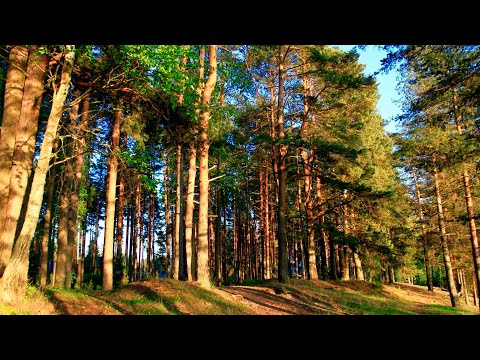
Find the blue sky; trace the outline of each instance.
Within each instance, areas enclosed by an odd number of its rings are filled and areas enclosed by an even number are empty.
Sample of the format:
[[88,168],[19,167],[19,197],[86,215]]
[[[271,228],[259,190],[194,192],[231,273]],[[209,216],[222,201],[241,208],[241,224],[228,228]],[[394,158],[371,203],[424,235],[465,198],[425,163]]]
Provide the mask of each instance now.
[[[391,132],[396,131],[395,123],[392,121],[393,117],[401,113],[401,109],[400,104],[395,102],[400,100],[401,96],[396,89],[398,83],[397,78],[399,75],[397,71],[391,70],[389,73],[376,75],[376,76],[380,98],[377,104],[377,109],[379,113],[388,125],[386,127],[386,131]],[[364,72],[367,75],[371,75],[380,68],[382,59],[386,56],[386,52],[373,45],[367,45],[365,50],[357,50],[359,54],[359,62],[366,65]],[[352,49],[356,45],[334,45],[345,51]]]

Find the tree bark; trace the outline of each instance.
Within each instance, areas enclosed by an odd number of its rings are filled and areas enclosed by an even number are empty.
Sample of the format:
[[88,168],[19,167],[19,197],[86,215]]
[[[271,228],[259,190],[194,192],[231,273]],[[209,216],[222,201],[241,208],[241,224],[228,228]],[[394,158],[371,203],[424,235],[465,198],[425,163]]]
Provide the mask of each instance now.
[[[287,207],[286,194],[287,196],[286,159],[288,146],[284,144],[278,144],[276,152],[276,157],[278,168],[278,208],[277,212],[278,238],[278,278],[281,283],[289,282],[289,261],[288,254],[287,231],[287,220],[286,215]],[[284,117],[284,59],[286,55],[283,51],[283,46],[279,46],[278,53],[278,102],[277,115],[278,137],[281,140],[285,138]]]
[[179,260],[182,255],[184,238],[182,210],[183,196],[183,163],[182,146],[179,144],[177,144],[176,165],[176,175],[177,179],[176,196],[175,216],[174,253],[174,266],[173,277],[176,281],[182,278],[183,274],[181,266],[183,262]]
[[46,180],[46,175],[48,171],[53,145],[56,135],[58,126],[64,107],[72,72],[75,55],[74,54],[74,45],[67,45],[66,48],[64,64],[62,68],[61,77],[59,88],[54,91],[52,106],[40,151],[32,182],[32,189],[27,205],[26,218],[19,235],[15,243],[12,254],[0,282],[0,298],[7,302],[17,301],[21,296],[26,287],[28,275],[28,260],[30,244],[35,230],[40,212]]
[[436,198],[437,211],[438,223],[440,234],[440,239],[444,260],[445,272],[446,270],[448,288],[452,307],[458,307],[460,304],[460,302],[456,288],[455,283],[448,245],[446,235],[446,231],[442,199],[440,192],[439,182],[438,177],[438,171],[437,166],[438,165],[434,164],[433,176]]
[[196,174],[196,150],[194,142],[190,145],[189,158],[188,178],[187,189],[186,203],[185,220],[185,236],[187,264],[187,273],[188,281],[193,281],[192,270],[192,243],[193,223],[194,201],[195,182]]
[[38,53],[39,47],[36,45],[31,45],[29,49],[27,71],[26,75],[19,119],[16,129],[15,136],[15,148],[13,153],[8,196],[5,211],[6,211],[4,220],[0,229],[2,235],[0,243],[0,275],[1,277],[10,256],[15,239],[22,225],[24,217],[21,216],[22,208],[25,212],[25,206],[28,200],[29,187],[32,173],[37,129],[41,103],[43,98],[43,89],[46,69],[48,64],[48,59],[46,55],[41,55]]
[[[468,217],[470,241],[471,243],[475,278],[477,282],[477,287],[480,287],[480,249],[476,225],[474,205],[470,181],[470,177],[466,163],[463,161],[463,167],[462,178],[464,187],[466,208]],[[456,128],[459,135],[463,134],[462,125],[462,116],[459,110],[455,93],[453,93],[453,104]]]
[[[123,238],[123,228],[125,208],[125,176],[124,171],[120,171],[119,177],[118,198],[117,220],[116,231],[117,252],[116,253],[115,260],[116,264],[115,269],[116,273],[114,279],[115,279],[114,286],[116,287],[121,286],[124,274],[122,254]],[[125,134],[124,141],[124,145],[125,147],[127,137]]]
[[433,291],[433,281],[430,270],[430,259],[428,251],[428,241],[424,216],[423,209],[421,202],[421,197],[418,179],[414,166],[410,166],[413,177],[415,189],[415,195],[417,199],[417,203],[419,216],[421,224],[422,237],[423,241],[424,264],[425,264],[427,283],[428,291]]
[[[55,183],[56,171],[57,167],[53,165],[53,161],[51,161],[50,168],[48,176],[47,193],[46,210],[44,220],[43,234],[42,243],[42,247],[40,259],[40,286],[44,288],[47,284],[48,276],[48,267],[49,247],[51,235],[52,223],[54,217],[53,214]],[[58,138],[54,143],[52,151],[53,155],[58,149]],[[52,159],[55,159],[54,155]]]
[[[13,156],[15,149],[15,143],[17,128],[20,118],[25,85],[25,80],[27,72],[28,50],[26,46],[22,45],[16,45],[11,48],[9,55],[9,64],[6,79],[4,97],[4,104],[2,124],[2,131],[0,139],[0,232],[3,228],[7,215],[7,206],[9,197],[11,173],[13,162]],[[4,240],[2,235],[0,242],[0,278],[9,260],[13,244],[10,240]]]
[[172,274],[171,273],[171,254],[172,230],[170,218],[169,190],[170,176],[170,170],[167,157],[167,152],[164,156],[165,162],[165,170],[164,191],[165,195],[164,199],[165,215],[165,222],[166,232],[165,236],[166,246],[166,278],[171,278]]
[[114,239],[116,188],[118,169],[118,163],[117,154],[119,146],[120,134],[120,124],[122,116],[122,108],[116,108],[114,114],[114,120],[112,128],[112,140],[109,154],[108,169],[108,180],[106,192],[106,206],[105,229],[103,261],[102,290],[113,290],[113,251]]
[[209,58],[210,72],[202,94],[202,108],[200,120],[200,137],[201,143],[200,147],[199,178],[199,203],[198,226],[198,248],[197,252],[198,280],[199,284],[205,287],[211,287],[208,263],[208,201],[209,195],[208,191],[209,179],[208,169],[209,171],[208,161],[209,143],[208,130],[210,115],[210,111],[209,107],[213,90],[217,80],[217,49],[216,45],[209,45]]

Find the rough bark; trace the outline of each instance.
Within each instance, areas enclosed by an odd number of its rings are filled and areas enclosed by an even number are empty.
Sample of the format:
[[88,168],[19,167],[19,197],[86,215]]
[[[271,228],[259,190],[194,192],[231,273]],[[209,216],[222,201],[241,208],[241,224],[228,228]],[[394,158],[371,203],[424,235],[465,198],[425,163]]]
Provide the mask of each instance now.
[[[18,122],[19,124],[24,93],[28,56],[28,50],[26,46],[22,45],[16,45],[11,48],[9,55],[9,64],[6,79],[4,97],[4,105],[2,123],[2,135],[0,138],[0,232],[3,228],[6,217],[6,211],[7,207],[14,150],[17,127]],[[3,236],[0,240],[0,276],[2,275],[9,258],[12,244],[10,242],[4,243]]]
[[211,287],[208,263],[208,202],[209,194],[208,190],[209,186],[208,161],[209,143],[208,130],[210,115],[210,111],[209,107],[212,93],[217,80],[217,49],[216,45],[209,45],[209,58],[210,72],[202,93],[202,109],[200,119],[200,140],[201,142],[199,154],[199,199],[198,226],[197,273],[197,280],[202,286]]
[[353,252],[353,257],[355,265],[355,269],[356,279],[360,281],[365,281],[365,278],[362,266],[361,259],[358,253],[354,251]]
[[165,237],[166,245],[166,277],[170,279],[172,275],[171,272],[171,254],[172,230],[170,218],[169,192],[170,173],[169,166],[166,152],[164,156],[165,162],[165,173],[164,190],[165,194],[164,196],[165,218],[165,222],[166,232]]
[[13,153],[9,187],[8,199],[6,204],[4,221],[2,222],[3,228],[0,228],[2,235],[0,243],[0,277],[10,257],[15,238],[18,234],[17,230],[21,229],[24,217],[21,216],[22,206],[25,211],[25,206],[28,198],[29,188],[33,166],[33,161],[40,108],[43,97],[43,89],[46,69],[48,64],[48,59],[46,55],[41,55],[38,53],[39,47],[36,45],[31,45],[29,49],[27,70],[26,75],[19,119],[16,129],[15,136],[15,148]]
[[[44,220],[43,235],[41,248],[40,265],[40,286],[44,287],[47,285],[48,275],[48,265],[49,247],[52,230],[53,212],[54,201],[55,181],[57,167],[52,164],[53,161],[51,161],[50,168],[48,175],[46,210]],[[52,153],[53,154],[57,151],[58,147],[58,141],[59,140],[55,141],[53,146]],[[54,160],[55,156],[51,159]]]
[[418,179],[414,166],[410,166],[413,177],[415,189],[415,193],[418,211],[420,221],[421,225],[421,229],[423,242],[423,247],[424,261],[426,273],[427,285],[429,291],[433,291],[433,280],[431,275],[430,264],[430,259],[428,249],[428,241],[425,221],[423,209],[421,202],[421,195],[419,186]]
[[32,189],[27,206],[26,217],[18,238],[15,243],[12,254],[0,282],[0,295],[1,299],[7,302],[17,301],[23,293],[27,285],[28,269],[28,260],[30,244],[35,230],[40,212],[49,164],[52,152],[53,144],[56,137],[58,126],[64,107],[72,72],[75,55],[74,54],[74,45],[66,45],[65,58],[61,74],[60,85],[54,92],[52,105],[39,155],[32,182]]
[[[280,282],[289,282],[289,263],[288,254],[287,231],[287,195],[286,159],[288,146],[280,143],[277,147],[276,156],[278,171],[278,208],[277,212],[278,236],[278,278]],[[284,60],[287,51],[283,52],[283,46],[279,46],[278,53],[278,100],[277,115],[278,139],[285,139],[284,116]]]
[[114,118],[112,129],[112,137],[108,163],[108,179],[106,193],[106,206],[105,229],[103,259],[102,290],[113,290],[113,254],[114,236],[116,189],[118,166],[117,152],[119,147],[120,133],[120,123],[122,116],[122,109],[120,108],[115,109]]
[[[474,205],[470,181],[470,177],[466,163],[463,161],[463,167],[462,178],[465,195],[465,200],[468,219],[470,240],[471,244],[475,278],[478,287],[480,288],[480,249],[477,231],[477,227],[475,217]],[[455,92],[453,95],[453,107],[454,111],[456,128],[459,135],[463,134],[462,125],[462,116],[459,110]]]
[[[114,286],[117,287],[122,284],[123,274],[124,269],[123,268],[122,250],[123,242],[123,228],[125,208],[125,175],[123,171],[120,171],[119,177],[118,198],[117,221],[116,229],[116,233],[117,251],[115,257],[116,266],[115,267],[115,280]],[[126,135],[125,138],[126,141]]]
[[436,199],[437,211],[438,224],[440,233],[439,236],[444,260],[445,272],[446,270],[448,288],[452,307],[458,307],[460,304],[460,302],[456,288],[451,260],[447,240],[444,211],[443,208],[442,197],[440,191],[439,181],[438,176],[438,170],[436,165],[434,165],[433,175]]
[[181,266],[184,264],[180,260],[183,248],[184,237],[182,212],[183,194],[183,163],[182,146],[179,144],[177,144],[176,165],[176,175],[177,179],[176,196],[175,215],[174,254],[174,262],[173,279],[178,280],[183,276]]
[[192,143],[190,147],[189,156],[188,180],[187,187],[186,203],[185,220],[185,238],[187,259],[187,273],[188,281],[193,281],[192,270],[192,243],[193,223],[194,201],[195,180],[196,176],[196,149],[194,144]]

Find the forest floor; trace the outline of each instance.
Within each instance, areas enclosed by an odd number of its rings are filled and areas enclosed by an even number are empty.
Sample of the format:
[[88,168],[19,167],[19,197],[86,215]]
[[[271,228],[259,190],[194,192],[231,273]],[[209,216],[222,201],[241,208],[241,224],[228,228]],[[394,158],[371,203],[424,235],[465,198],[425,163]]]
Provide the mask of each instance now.
[[451,308],[448,291],[437,288],[433,292],[428,292],[426,287],[402,283],[390,285],[354,281],[292,280],[287,284],[281,284],[274,280],[249,282],[243,285],[215,287],[208,289],[202,288],[198,284],[166,279],[153,279],[131,283],[119,289],[111,291],[95,290],[62,290],[49,288],[41,289],[29,287],[23,301],[16,305],[0,304],[0,314],[37,315],[226,315],[381,315],[480,315],[471,297],[469,306],[462,296],[460,308]]

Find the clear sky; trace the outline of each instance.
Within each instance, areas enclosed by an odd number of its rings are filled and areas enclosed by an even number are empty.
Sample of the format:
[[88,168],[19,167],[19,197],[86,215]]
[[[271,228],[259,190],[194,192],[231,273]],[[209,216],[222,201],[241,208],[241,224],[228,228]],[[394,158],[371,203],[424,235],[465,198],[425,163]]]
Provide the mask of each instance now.
[[[386,130],[389,132],[397,131],[394,122],[390,121],[397,115],[401,113],[401,108],[399,103],[396,103],[402,98],[396,89],[398,83],[397,80],[398,72],[392,69],[389,73],[376,75],[380,97],[377,106],[378,112],[387,123]],[[357,50],[359,54],[359,62],[366,65],[364,73],[370,75],[380,69],[381,61],[386,55],[385,51],[373,45],[367,45],[365,50]],[[345,51],[351,50],[356,45],[334,45]]]

